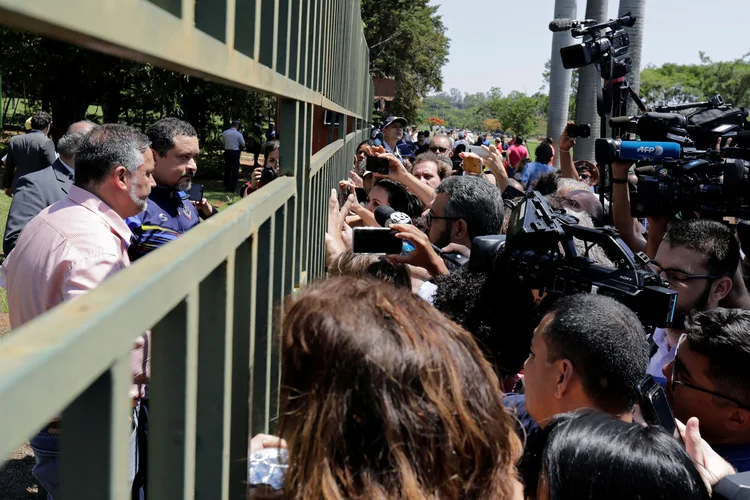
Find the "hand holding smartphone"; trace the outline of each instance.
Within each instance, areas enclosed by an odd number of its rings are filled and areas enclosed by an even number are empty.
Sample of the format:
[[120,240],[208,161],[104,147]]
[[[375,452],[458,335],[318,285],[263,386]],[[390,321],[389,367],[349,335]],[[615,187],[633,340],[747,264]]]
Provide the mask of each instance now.
[[381,158],[374,156],[367,156],[366,163],[366,169],[371,172],[381,175],[388,175],[390,170],[390,166],[388,158]]
[[482,164],[481,159],[473,157],[463,157],[463,170],[468,174],[477,176],[482,174]]
[[358,254],[369,254],[392,255],[402,253],[403,241],[395,236],[397,232],[389,228],[376,228],[364,227],[362,228],[354,228],[352,245],[353,253]]
[[186,192],[190,201],[199,202],[203,201],[204,195],[204,186],[200,184],[192,184],[190,190],[189,188]]

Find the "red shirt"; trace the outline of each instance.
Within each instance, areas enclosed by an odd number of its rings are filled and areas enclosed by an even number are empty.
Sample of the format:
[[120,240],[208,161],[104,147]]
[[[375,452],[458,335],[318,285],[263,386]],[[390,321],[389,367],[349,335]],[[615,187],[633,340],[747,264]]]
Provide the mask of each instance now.
[[527,149],[522,145],[517,145],[511,145],[508,150],[508,160],[509,164],[512,168],[516,168],[519,162],[523,159],[529,156]]

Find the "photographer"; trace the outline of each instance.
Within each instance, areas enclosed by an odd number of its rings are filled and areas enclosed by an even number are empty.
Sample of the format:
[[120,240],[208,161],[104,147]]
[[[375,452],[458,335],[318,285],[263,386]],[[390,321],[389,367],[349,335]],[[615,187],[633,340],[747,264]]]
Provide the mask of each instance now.
[[704,219],[676,222],[670,226],[661,243],[651,264],[678,294],[672,327],[667,329],[657,329],[653,335],[653,352],[647,372],[663,382],[662,369],[664,365],[673,359],[677,343],[681,335],[685,330],[685,320],[691,312],[709,311],[718,307],[720,301],[729,294],[733,286],[732,279],[738,268],[740,256],[739,245],[733,231],[719,222]]
[[389,171],[388,175],[374,174],[376,178],[386,178],[399,182],[412,192],[418,196],[420,200],[425,206],[429,206],[433,202],[434,189],[427,184],[422,182],[409,172],[399,159],[391,153],[389,153],[382,147],[372,146],[374,147],[365,147],[368,156],[374,156],[383,159],[387,159],[389,163]]
[[715,451],[741,472],[750,470],[750,375],[747,368],[750,363],[750,310],[716,308],[712,311],[695,314],[687,320],[686,330],[676,344],[673,358],[662,370],[668,381],[667,394],[677,419],[686,422],[693,416],[699,419],[702,434]]
[[534,333],[529,356],[524,365],[525,395],[506,395],[506,405],[515,409],[528,434],[538,432],[537,425],[543,427],[556,415],[582,408],[593,408],[631,422],[639,383],[645,375],[648,362],[648,348],[643,327],[634,312],[615,300],[605,296],[580,294],[566,297],[556,302],[537,327]]
[[270,140],[265,143],[264,148],[264,165],[261,167],[256,167],[253,171],[250,182],[245,185],[240,196],[244,197],[250,194],[264,185],[272,181],[278,176],[279,166],[279,162],[280,144],[278,140]]
[[576,139],[568,136],[568,127],[574,123],[570,122],[566,126],[559,140],[560,146],[560,164],[562,177],[584,182],[592,188],[598,184],[599,180],[599,170],[597,166],[591,162],[584,160],[574,163],[571,149],[576,145]]

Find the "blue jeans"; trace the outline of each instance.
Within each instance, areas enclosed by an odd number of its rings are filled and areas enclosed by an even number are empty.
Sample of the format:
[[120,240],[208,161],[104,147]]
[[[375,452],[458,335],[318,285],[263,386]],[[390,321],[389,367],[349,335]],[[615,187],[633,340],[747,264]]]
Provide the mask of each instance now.
[[32,470],[32,473],[39,483],[48,493],[47,500],[54,500],[58,495],[60,474],[59,469],[59,460],[60,454],[59,435],[48,433],[46,427],[30,440],[30,444],[35,454],[36,463]]
[[[34,451],[36,463],[32,470],[32,473],[39,483],[47,492],[47,500],[54,500],[59,497],[60,473],[60,447],[59,434],[53,434],[48,432],[48,428],[44,428],[37,435],[30,439],[30,445]],[[139,462],[137,458],[139,450],[131,448],[131,454],[130,459],[131,467],[136,467]],[[138,498],[143,499],[145,494],[139,490]]]

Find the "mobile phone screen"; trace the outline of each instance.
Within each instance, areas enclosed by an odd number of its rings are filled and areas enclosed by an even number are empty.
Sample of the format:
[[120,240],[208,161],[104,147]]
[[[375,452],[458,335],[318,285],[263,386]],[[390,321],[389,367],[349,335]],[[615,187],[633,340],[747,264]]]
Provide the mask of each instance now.
[[396,232],[388,228],[355,228],[353,231],[353,252],[356,254],[381,254],[388,255],[401,253],[403,242],[395,236]]

